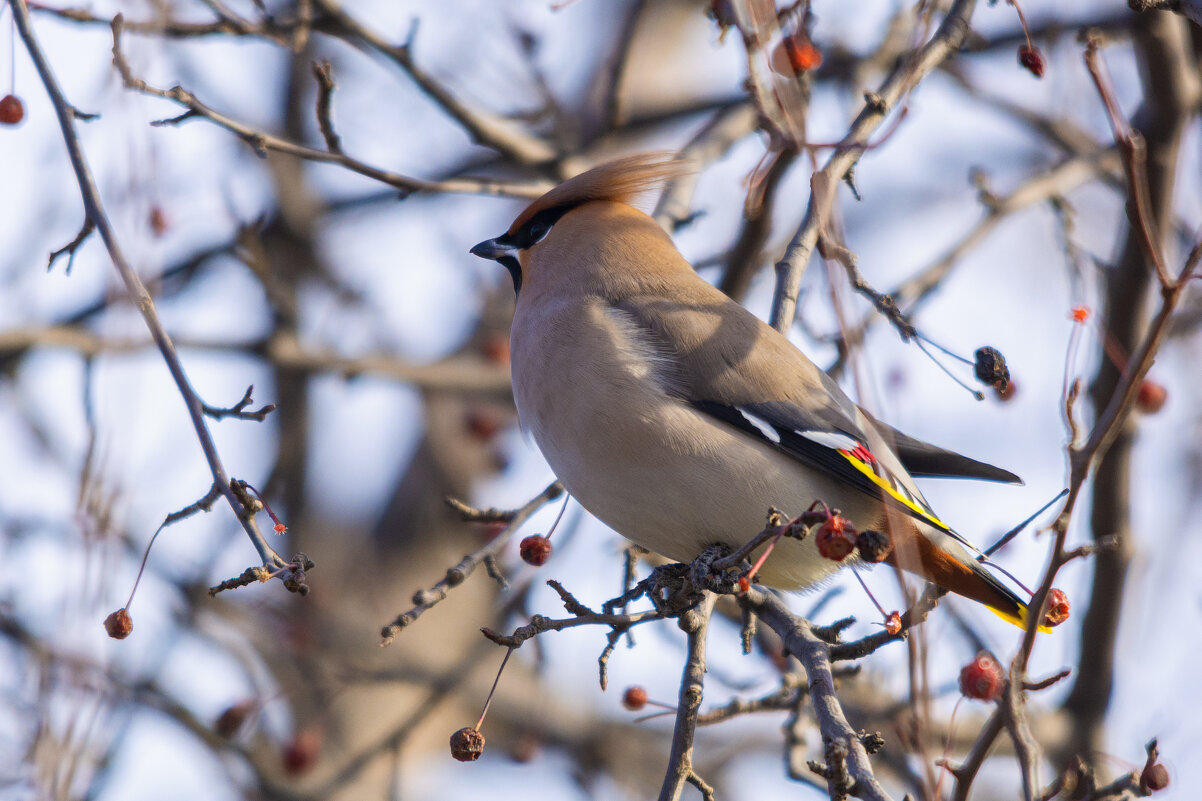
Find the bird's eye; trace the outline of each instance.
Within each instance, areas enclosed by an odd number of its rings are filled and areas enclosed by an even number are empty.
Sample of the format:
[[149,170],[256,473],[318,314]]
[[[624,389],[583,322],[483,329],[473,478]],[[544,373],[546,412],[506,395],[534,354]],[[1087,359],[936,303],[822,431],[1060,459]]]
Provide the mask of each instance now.
[[528,247],[533,245],[539,242],[548,234],[552,227],[551,223],[540,221],[531,224],[527,230]]

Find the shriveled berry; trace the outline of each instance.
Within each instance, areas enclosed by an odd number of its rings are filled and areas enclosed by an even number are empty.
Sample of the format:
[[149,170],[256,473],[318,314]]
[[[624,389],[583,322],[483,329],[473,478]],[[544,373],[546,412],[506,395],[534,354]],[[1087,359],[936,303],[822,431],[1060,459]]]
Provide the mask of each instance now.
[[522,559],[527,563],[534,566],[543,566],[548,560],[552,552],[552,545],[549,539],[542,535],[531,535],[524,538],[519,545],[519,552]]
[[985,346],[975,351],[975,375],[982,383],[993,386],[1009,382],[1010,374],[1003,355],[993,347]]
[[1018,57],[1019,63],[1036,77],[1041,78],[1044,72],[1045,66],[1044,60],[1039,50],[1033,46],[1023,44],[1018,50]]
[[1005,675],[1001,665],[993,655],[987,651],[981,651],[966,665],[962,668],[959,679],[960,692],[966,697],[978,700],[993,701],[1000,697],[1004,687]]
[[841,561],[851,554],[856,546],[857,531],[850,521],[839,515],[833,515],[821,525],[815,537],[815,543],[819,552],[823,557],[836,561]]
[[12,94],[9,94],[0,99],[0,123],[7,125],[15,125],[19,123],[23,120],[24,114],[23,104],[19,98]]
[[242,727],[247,719],[257,708],[257,701],[247,698],[232,705],[223,711],[214,724],[214,730],[222,737],[228,739],[234,737]]
[[321,733],[316,729],[307,729],[296,734],[285,748],[282,754],[282,761],[285,772],[291,775],[299,775],[311,770],[318,758],[321,748]]
[[1044,626],[1054,627],[1059,625],[1069,618],[1070,606],[1067,596],[1062,590],[1053,587],[1049,592],[1047,606],[1047,611],[1042,622]]
[[623,695],[622,702],[624,707],[631,711],[637,711],[642,709],[647,704],[648,698],[645,688],[637,685],[634,685],[627,688]]
[[893,611],[887,616],[884,626],[885,624],[885,631],[891,635],[896,635],[901,631],[902,627],[901,617],[899,611]]
[[133,625],[131,616],[125,608],[121,608],[112,613],[105,619],[104,624],[105,629],[109,637],[120,640],[127,638],[131,634]]
[[889,555],[892,550],[891,538],[888,533],[876,530],[866,530],[859,533],[856,539],[856,547],[862,559],[867,562],[876,563],[884,561]]
[[452,756],[457,760],[462,762],[475,761],[481,756],[485,742],[483,735],[475,728],[465,727],[453,733],[450,739],[450,747]]
[[1156,792],[1164,789],[1170,784],[1170,776],[1168,770],[1163,764],[1157,762],[1145,766],[1141,772],[1139,781],[1141,790],[1147,793]]
[[1140,385],[1136,401],[1136,408],[1141,412],[1148,414],[1153,414],[1159,411],[1165,404],[1167,400],[1167,391],[1164,386],[1151,380],[1145,379]]

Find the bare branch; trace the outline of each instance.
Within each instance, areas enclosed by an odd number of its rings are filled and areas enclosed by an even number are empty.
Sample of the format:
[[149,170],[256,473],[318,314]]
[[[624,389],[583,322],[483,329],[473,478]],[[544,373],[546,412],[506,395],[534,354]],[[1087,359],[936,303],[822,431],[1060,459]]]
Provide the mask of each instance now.
[[193,389],[170,337],[163,326],[151,297],[138,275],[127,261],[116,237],[115,231],[106,213],[76,130],[76,119],[71,106],[66,100],[32,30],[25,0],[11,0],[10,5],[18,32],[32,59],[54,107],[77,181],[87,216],[95,226],[134,304],[140,312],[163,358],[184,401],[213,478],[237,516],[264,564],[280,567],[288,564],[271,548],[255,525],[253,519],[243,514],[240,505],[229,486],[229,480],[204,417],[202,402]]
[[773,326],[782,331],[792,326],[803,275],[819,237],[823,232],[834,204],[836,188],[858,161],[867,146],[869,137],[910,90],[928,73],[958,49],[965,39],[976,0],[956,0],[933,37],[910,58],[903,61],[870,98],[826,163],[811,179],[811,194],[803,220],[782,258],[776,265],[776,287],[770,321]]

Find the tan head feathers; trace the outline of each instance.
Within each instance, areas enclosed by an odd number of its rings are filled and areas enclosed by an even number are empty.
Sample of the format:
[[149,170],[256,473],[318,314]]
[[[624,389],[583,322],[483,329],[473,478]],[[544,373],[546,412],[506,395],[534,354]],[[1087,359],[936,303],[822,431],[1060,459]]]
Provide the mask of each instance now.
[[694,169],[689,161],[678,159],[672,151],[645,153],[613,160],[593,168],[564,182],[537,199],[518,216],[508,230],[509,235],[515,234],[536,215],[545,210],[576,205],[590,201],[601,200],[629,203],[644,193],[655,189],[667,179],[690,172]]

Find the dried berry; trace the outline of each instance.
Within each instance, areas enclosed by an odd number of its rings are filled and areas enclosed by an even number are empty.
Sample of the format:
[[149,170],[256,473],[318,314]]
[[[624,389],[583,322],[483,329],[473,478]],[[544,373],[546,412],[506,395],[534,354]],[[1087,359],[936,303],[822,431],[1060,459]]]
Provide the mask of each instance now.
[[1036,77],[1040,78],[1043,76],[1045,65],[1043,58],[1039,50],[1033,46],[1027,45],[1021,45],[1018,51],[1018,57],[1019,63]]
[[975,351],[975,375],[984,384],[995,386],[1009,382],[1010,376],[1004,357],[997,349],[986,346]]
[[836,561],[841,561],[851,554],[856,546],[856,530],[849,520],[839,515],[832,515],[819,529],[815,538],[815,543],[819,552],[823,557]]
[[902,627],[901,617],[899,611],[893,611],[887,617],[884,625],[886,632],[892,635],[896,635],[901,631]]
[[246,699],[230,706],[221,713],[214,725],[214,730],[222,737],[228,739],[234,737],[242,727],[247,719],[257,708],[257,701],[250,699]]
[[132,620],[128,612],[124,607],[110,614],[105,620],[104,625],[105,629],[109,637],[120,640],[124,639],[130,635],[132,631]]
[[1170,777],[1167,768],[1159,761],[1145,766],[1141,772],[1139,780],[1141,789],[1146,794],[1164,789],[1170,784]]
[[622,699],[622,703],[625,708],[631,711],[637,711],[642,709],[647,704],[648,698],[645,688],[635,685],[627,688]]
[[315,764],[320,753],[321,745],[321,735],[319,730],[310,728],[298,733],[285,748],[282,754],[282,761],[285,772],[291,775],[300,775],[310,770]]
[[1139,411],[1148,414],[1153,414],[1159,411],[1165,404],[1167,400],[1167,391],[1164,386],[1156,382],[1145,379],[1140,385],[1136,401],[1136,406]]
[[861,531],[856,539],[856,546],[862,560],[872,563],[878,563],[884,561],[889,555],[892,550],[891,537],[887,533],[876,530]]
[[465,727],[454,732],[450,739],[450,747],[452,756],[457,760],[462,762],[475,761],[481,756],[485,742],[483,735],[475,728]]
[[7,125],[15,125],[19,123],[23,120],[24,114],[23,104],[19,98],[12,94],[9,94],[0,99],[0,123]]
[[1061,589],[1053,588],[1049,591],[1046,613],[1043,620],[1043,625],[1051,627],[1058,626],[1069,618],[1070,605],[1066,595]]
[[534,566],[543,566],[548,560],[552,552],[552,545],[549,539],[542,535],[529,535],[520,542],[519,551],[521,558],[527,563]]
[[994,656],[987,651],[980,651],[961,671],[959,681],[960,691],[966,697],[977,700],[992,701],[1000,697],[1005,681],[1005,674],[1000,664]]

